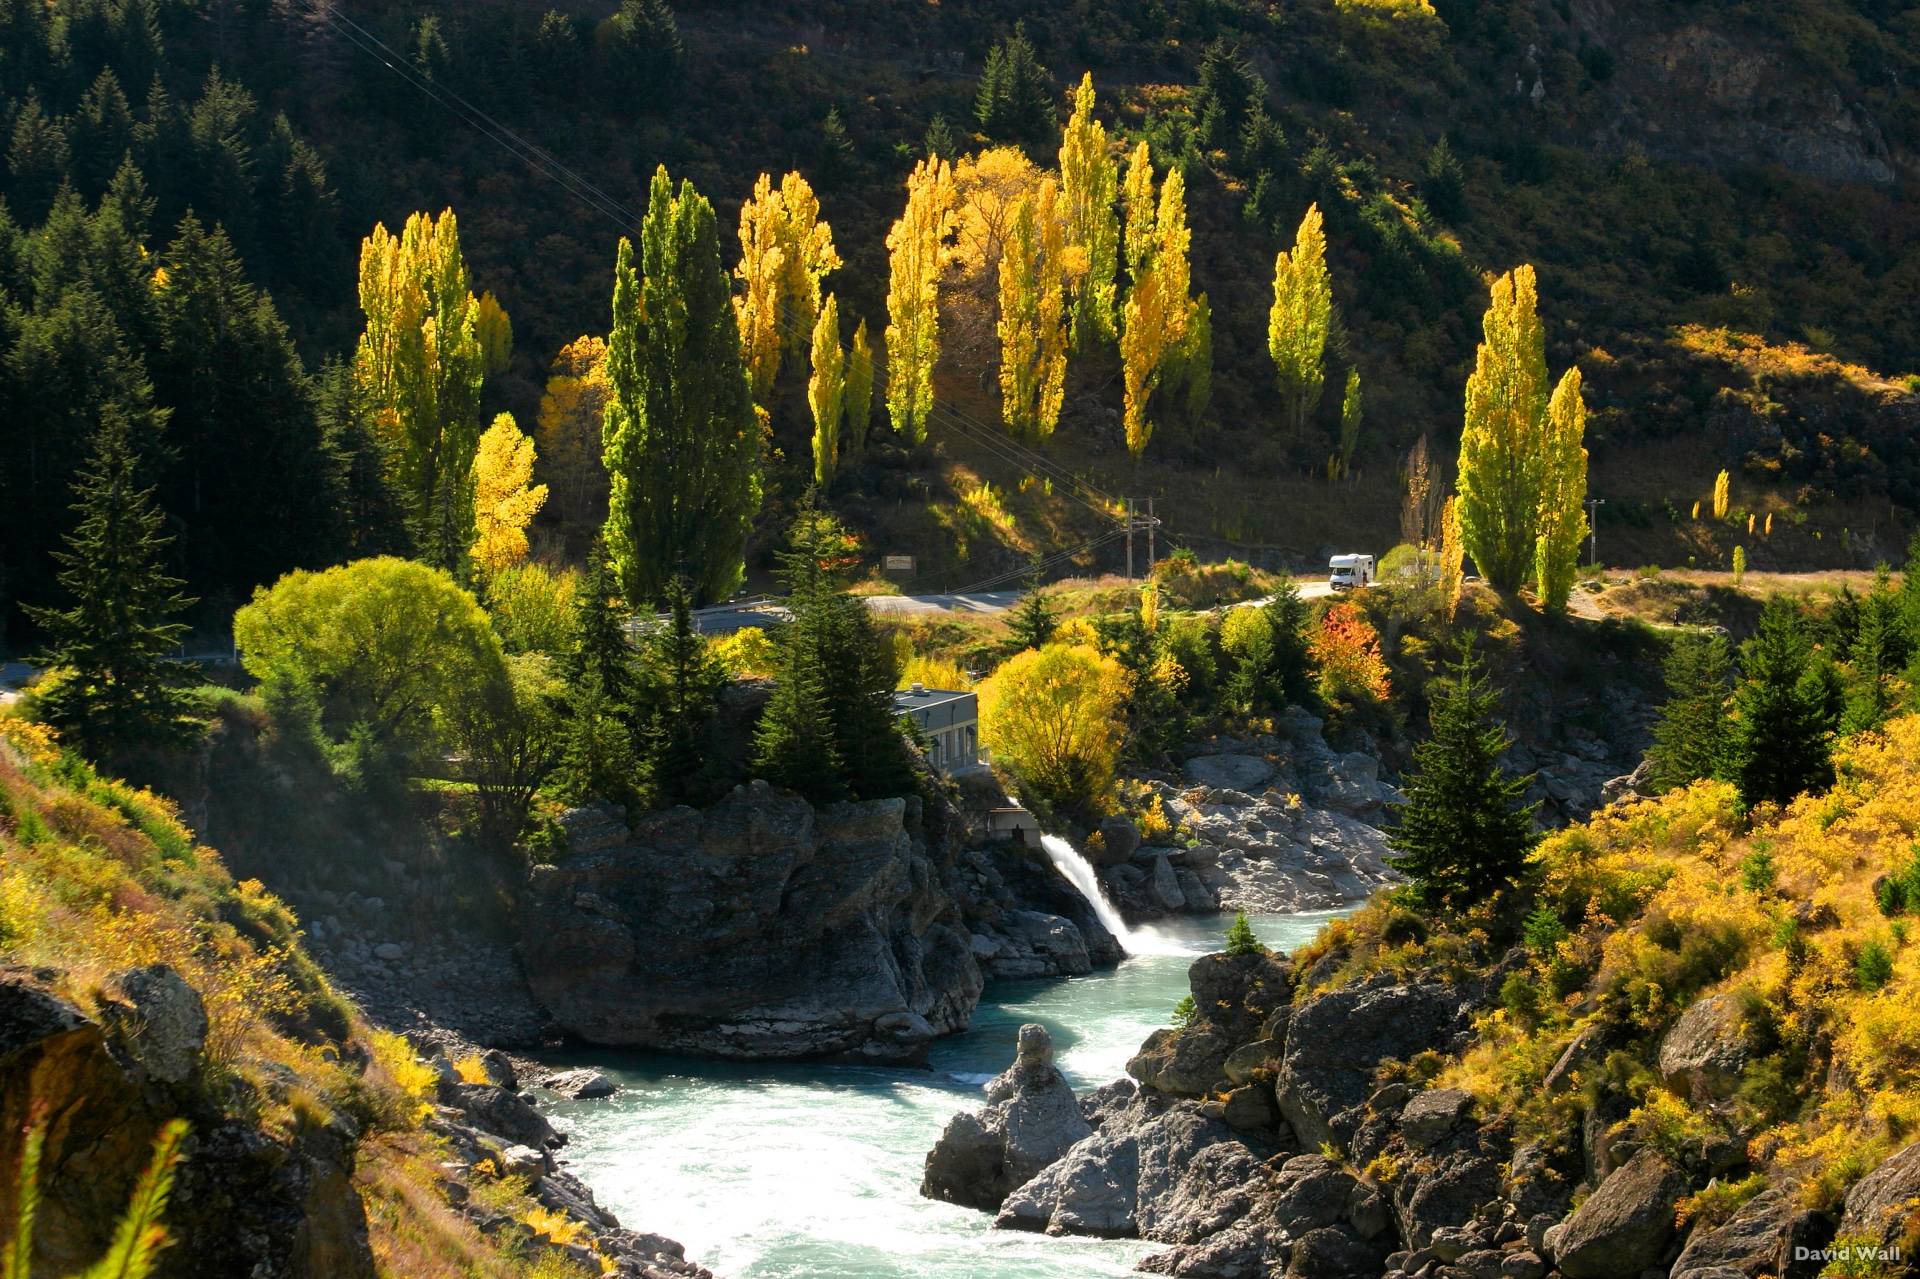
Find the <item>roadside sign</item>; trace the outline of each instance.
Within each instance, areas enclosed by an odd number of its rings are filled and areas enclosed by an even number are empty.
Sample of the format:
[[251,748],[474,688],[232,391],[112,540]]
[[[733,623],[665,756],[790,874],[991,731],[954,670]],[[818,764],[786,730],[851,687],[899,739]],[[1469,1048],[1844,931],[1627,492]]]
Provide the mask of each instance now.
[[890,573],[912,573],[915,568],[915,557],[908,555],[889,555],[884,556],[883,565],[883,571]]

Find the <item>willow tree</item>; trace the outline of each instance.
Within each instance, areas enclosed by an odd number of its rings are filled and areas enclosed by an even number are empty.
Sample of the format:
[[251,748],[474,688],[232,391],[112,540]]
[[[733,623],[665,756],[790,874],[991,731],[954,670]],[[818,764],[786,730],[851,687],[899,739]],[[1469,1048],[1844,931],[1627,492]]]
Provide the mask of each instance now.
[[863,452],[868,426],[871,418],[875,371],[866,321],[863,316],[856,325],[847,357],[843,401],[844,426],[842,446],[844,454],[851,456]]
[[925,440],[927,418],[933,406],[933,375],[939,352],[938,288],[943,247],[952,227],[954,195],[953,173],[946,159],[931,157],[916,166],[907,183],[908,198],[903,215],[893,224],[886,241],[890,254],[890,282],[887,304],[889,323],[885,335],[887,358],[886,404],[895,430],[916,444]]
[[470,554],[476,569],[489,576],[525,561],[530,550],[526,530],[547,499],[548,485],[532,483],[536,458],[535,442],[521,431],[510,413],[500,413],[479,440],[474,465],[474,509],[475,539]]
[[354,374],[386,449],[392,487],[400,496],[416,550],[431,563],[450,569],[458,567],[471,538],[471,467],[478,436],[479,397],[489,358],[480,336],[481,307],[471,291],[454,213],[449,208],[438,217],[413,213],[397,238],[378,223],[361,248],[358,298],[367,323],[355,355]]
[[1057,424],[1063,399],[1068,339],[1065,304],[1065,227],[1059,216],[1057,182],[1047,176],[1034,196],[1020,198],[999,262],[999,317],[997,329],[1001,351],[999,375],[1003,420],[1014,434],[1037,442],[1048,438]]
[[1072,308],[1072,341],[1077,350],[1086,350],[1095,340],[1114,341],[1119,228],[1115,210],[1119,173],[1102,123],[1092,118],[1095,96],[1091,72],[1086,73],[1073,95],[1073,108],[1059,152],[1060,194],[1066,242],[1078,259],[1079,269],[1073,273]]
[[1161,184],[1157,201],[1153,197],[1152,169],[1147,144],[1142,142],[1133,154],[1126,179],[1126,222],[1124,239],[1130,282],[1122,316],[1120,343],[1123,384],[1123,423],[1130,456],[1140,457],[1154,429],[1147,415],[1148,403],[1170,358],[1179,354],[1196,306],[1189,297],[1190,273],[1189,261],[1190,233],[1186,218],[1183,179],[1178,169],[1170,170]]
[[1531,265],[1523,265],[1494,281],[1474,370],[1467,382],[1457,488],[1463,545],[1489,583],[1500,590],[1517,590],[1534,566],[1547,452],[1541,447],[1548,392],[1542,328],[1538,319],[1535,275]]
[[611,484],[605,543],[627,599],[637,604],[661,601],[673,576],[686,577],[699,603],[723,599],[736,589],[743,575],[744,544],[760,499],[758,419],[751,399],[712,207],[684,178],[676,191],[663,165],[653,176],[638,254],[625,236],[619,241],[607,365],[610,394],[603,430],[604,460]]
[[738,232],[743,256],[734,273],[746,287],[734,303],[756,403],[767,404],[783,353],[797,352],[809,344],[821,304],[822,279],[843,264],[833,244],[831,228],[821,218],[818,198],[801,174],[789,171],[775,190],[769,175],[759,174],[752,197],[742,205]]
[[1331,276],[1326,263],[1326,243],[1318,204],[1310,205],[1300,224],[1292,250],[1281,252],[1276,258],[1268,334],[1268,344],[1284,406],[1295,436],[1299,436],[1321,396],[1325,379],[1325,353],[1332,322]]
[[808,387],[808,398],[815,425],[812,443],[815,482],[823,486],[831,482],[838,464],[846,370],[846,358],[840,340],[840,328],[837,298],[828,294],[813,330],[811,354],[812,369]]
[[1587,452],[1584,447],[1585,416],[1580,369],[1573,367],[1564,372],[1548,403],[1542,442],[1544,465],[1535,561],[1535,578],[1540,597],[1546,607],[1557,612],[1565,608],[1577,571],[1581,543],[1586,533]]

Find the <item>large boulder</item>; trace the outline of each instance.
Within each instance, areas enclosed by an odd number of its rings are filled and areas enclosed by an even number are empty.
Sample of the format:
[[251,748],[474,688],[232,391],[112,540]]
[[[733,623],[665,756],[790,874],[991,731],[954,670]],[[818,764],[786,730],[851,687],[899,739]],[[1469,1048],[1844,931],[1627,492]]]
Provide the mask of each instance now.
[[1056,1162],[1093,1132],[1069,1086],[1054,1064],[1051,1038],[1043,1026],[1031,1024],[1020,1027],[1016,1063],[986,1086],[987,1107],[977,1113],[965,1112],[955,1115],[926,1159],[921,1194],[925,1197],[996,1212],[1010,1193]]
[[1910,1245],[1920,1234],[1920,1141],[1901,1149],[1853,1186],[1846,1196],[1838,1235],[1871,1242],[1878,1248],[1890,1248],[1903,1243]]
[[1132,1133],[1110,1134],[1097,1133],[1079,1142],[1061,1159],[1013,1191],[1002,1203],[994,1223],[996,1227],[1045,1231],[1052,1235],[1074,1234],[1107,1237],[1128,1237],[1137,1233],[1136,1213],[1139,1166],[1138,1142]]
[[1661,1041],[1657,1067],[1668,1086],[1700,1103],[1723,1101],[1732,1095],[1752,1055],[1742,1002],[1735,992],[1725,992],[1700,999],[1690,1005]]
[[1421,1051],[1444,1047],[1467,1023],[1467,1008],[1459,991],[1439,983],[1398,984],[1376,980],[1331,991],[1294,1007],[1275,1091],[1281,1111],[1304,1146],[1345,1145],[1358,1124],[1379,1063],[1388,1058],[1407,1060]]
[[1765,1190],[1745,1204],[1720,1226],[1694,1232],[1671,1270],[1671,1279],[1704,1279],[1720,1271],[1748,1277],[1771,1275],[1786,1279],[1812,1279],[1823,1268],[1821,1261],[1808,1261],[1798,1256],[1799,1250],[1817,1250],[1833,1236],[1832,1221],[1799,1205],[1788,1191],[1776,1187]]
[[[1154,1031],[1127,1065],[1128,1074],[1148,1086],[1176,1096],[1198,1097],[1211,1092],[1223,1082],[1245,1082],[1229,1078],[1228,1063],[1242,1047],[1262,1038],[1261,1026],[1286,1004],[1290,991],[1290,969],[1285,958],[1264,953],[1234,956],[1221,953],[1200,957],[1189,967],[1189,983],[1195,1011],[1185,1027]],[[1236,1071],[1249,1069],[1246,1057],[1236,1059]]]
[[1674,1203],[1688,1189],[1684,1175],[1656,1151],[1645,1148],[1608,1176],[1571,1217],[1548,1231],[1546,1240],[1558,1269],[1569,1279],[1610,1279],[1639,1274],[1660,1260],[1674,1234]]
[[919,797],[836,804],[816,810],[803,800],[755,781],[704,812],[685,807],[644,815],[625,840],[608,843],[603,832],[561,862],[533,868],[521,913],[521,943],[529,984],[562,1029],[587,1042],[752,1058],[830,1056],[860,1060],[921,1061],[933,1037],[965,1027],[984,985],[965,921],[935,856],[946,857],[944,838],[933,838]]
[[199,1071],[209,1030],[208,1014],[199,993],[172,967],[161,964],[132,969],[113,975],[102,989],[101,1019],[111,1035],[150,1080],[171,1085],[187,1084]]

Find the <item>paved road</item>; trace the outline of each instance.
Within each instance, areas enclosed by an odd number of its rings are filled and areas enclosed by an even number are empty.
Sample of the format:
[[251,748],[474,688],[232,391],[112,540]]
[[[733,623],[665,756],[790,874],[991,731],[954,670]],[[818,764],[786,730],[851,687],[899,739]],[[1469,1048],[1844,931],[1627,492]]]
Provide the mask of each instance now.
[[946,614],[972,614],[987,615],[1003,613],[1016,606],[1026,593],[1020,589],[962,594],[903,595],[878,595],[865,597],[869,608],[876,613],[915,616]]
[[[1327,597],[1334,594],[1333,588],[1324,580],[1296,580],[1295,585],[1300,599],[1309,600]],[[1272,602],[1273,595],[1235,604],[1229,607],[1260,607]]]

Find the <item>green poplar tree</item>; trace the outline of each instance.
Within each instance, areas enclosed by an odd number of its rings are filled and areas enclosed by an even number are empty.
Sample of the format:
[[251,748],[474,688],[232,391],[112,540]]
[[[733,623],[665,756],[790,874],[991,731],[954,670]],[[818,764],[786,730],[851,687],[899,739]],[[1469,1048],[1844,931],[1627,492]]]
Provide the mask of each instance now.
[[1415,748],[1404,801],[1388,840],[1394,851],[1388,863],[1409,879],[1409,891],[1425,908],[1457,910],[1478,904],[1519,882],[1538,837],[1532,825],[1536,806],[1523,800],[1533,776],[1511,776],[1498,761],[1512,740],[1496,716],[1497,695],[1469,652],[1463,651],[1450,677],[1442,683],[1430,711],[1431,737]]
[[164,571],[164,556],[172,540],[162,533],[166,518],[150,489],[139,486],[128,415],[113,408],[104,416],[74,490],[78,524],[67,537],[65,550],[53,552],[59,583],[73,603],[64,608],[30,607],[27,612],[47,633],[40,663],[63,672],[51,690],[39,699],[39,713],[71,746],[97,760],[134,745],[175,745],[190,737],[185,667],[169,658],[187,632],[174,618],[194,602],[182,592],[183,582]]
[[663,165],[654,174],[638,255],[624,236],[619,245],[607,366],[610,391],[603,431],[604,459],[611,486],[605,541],[625,595],[634,604],[661,600],[674,573],[687,576],[697,604],[727,598],[743,579],[745,539],[760,502],[760,430],[751,399],[712,206],[684,179],[676,192]]
[[1540,447],[1544,456],[1535,553],[1535,578],[1541,601],[1548,610],[1564,611],[1577,573],[1581,547],[1586,537],[1587,452],[1584,447],[1585,411],[1580,370],[1576,367],[1567,369],[1549,400]]

